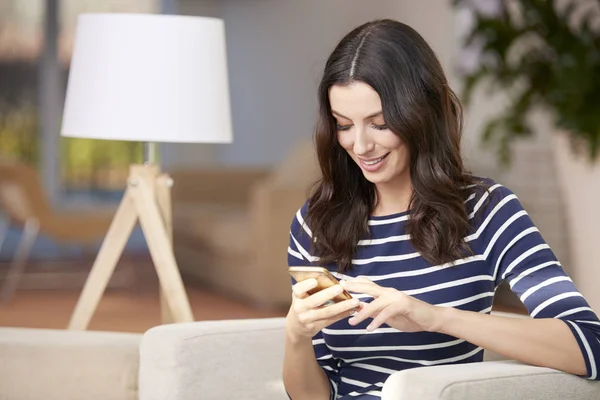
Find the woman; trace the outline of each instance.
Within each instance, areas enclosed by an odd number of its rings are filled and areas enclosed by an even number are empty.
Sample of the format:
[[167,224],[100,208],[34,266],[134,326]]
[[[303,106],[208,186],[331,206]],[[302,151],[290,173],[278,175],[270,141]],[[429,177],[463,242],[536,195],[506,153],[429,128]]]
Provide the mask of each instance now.
[[[386,378],[395,371],[422,366],[482,361],[483,348],[529,364],[549,367],[597,380],[600,368],[600,322],[564,271],[514,194],[497,183],[466,174],[460,155],[461,109],[430,46],[409,26],[390,20],[378,20],[358,27],[343,38],[328,59],[319,90],[320,108],[315,140],[322,177],[306,204],[298,211],[290,229],[289,266],[324,265],[341,280],[341,284],[309,296],[307,292],[317,284],[311,279],[293,285],[293,302],[286,320],[286,349],[283,373],[286,388],[291,399],[378,398]],[[534,319],[505,318],[489,315],[495,288],[506,279]],[[353,294],[354,299],[326,307],[322,306],[344,288]]]

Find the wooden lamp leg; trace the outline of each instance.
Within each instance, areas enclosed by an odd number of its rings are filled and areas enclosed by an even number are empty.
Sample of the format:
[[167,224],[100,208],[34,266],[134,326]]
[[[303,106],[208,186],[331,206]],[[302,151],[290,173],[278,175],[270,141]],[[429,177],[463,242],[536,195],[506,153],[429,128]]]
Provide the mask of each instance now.
[[109,228],[107,235],[102,244],[98,255],[93,265],[89,276],[85,284],[74,312],[71,317],[68,327],[71,330],[85,330],[88,326],[93,314],[97,307],[101,297],[104,292],[112,274],[136,223],[137,215],[132,197],[128,188]]
[[161,285],[161,289],[175,321],[180,322],[193,322],[193,317],[191,309],[175,259],[170,241],[163,223],[161,215],[154,196],[145,180],[141,180],[132,192],[139,215],[140,221]]
[[160,283],[163,307],[163,318],[168,317],[168,322],[190,322],[194,320],[191,308],[173,253],[171,240],[170,179],[165,175],[158,176],[158,167],[151,165],[132,165],[128,188],[114,218],[87,280],[67,329],[78,330],[86,329],[105,289],[135,225],[138,217],[150,251]]
[[[164,226],[171,246],[173,242],[172,233],[172,210],[170,190],[172,186],[172,179],[166,174],[161,174],[157,179],[155,188],[157,201],[162,217]],[[159,292],[159,298],[161,310],[161,320],[163,324],[166,324],[175,322],[167,302],[161,285]]]

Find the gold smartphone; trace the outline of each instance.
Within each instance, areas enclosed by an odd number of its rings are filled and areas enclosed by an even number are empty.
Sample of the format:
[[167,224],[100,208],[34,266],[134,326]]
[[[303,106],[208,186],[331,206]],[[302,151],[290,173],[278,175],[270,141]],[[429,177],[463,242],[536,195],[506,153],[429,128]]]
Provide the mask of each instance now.
[[[310,295],[314,294],[322,290],[333,286],[339,284],[339,282],[326,268],[322,267],[293,266],[288,268],[290,275],[298,282],[313,278],[317,280],[317,286],[307,292]],[[332,300],[333,303],[338,303],[343,301],[352,299],[352,296],[344,289],[342,293],[336,296]]]

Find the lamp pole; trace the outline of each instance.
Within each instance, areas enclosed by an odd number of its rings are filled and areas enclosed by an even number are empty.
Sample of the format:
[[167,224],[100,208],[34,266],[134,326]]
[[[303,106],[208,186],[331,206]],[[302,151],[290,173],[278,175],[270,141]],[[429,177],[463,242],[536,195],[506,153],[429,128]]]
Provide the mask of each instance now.
[[143,153],[143,160],[144,164],[156,164],[156,143],[154,142],[144,142]]

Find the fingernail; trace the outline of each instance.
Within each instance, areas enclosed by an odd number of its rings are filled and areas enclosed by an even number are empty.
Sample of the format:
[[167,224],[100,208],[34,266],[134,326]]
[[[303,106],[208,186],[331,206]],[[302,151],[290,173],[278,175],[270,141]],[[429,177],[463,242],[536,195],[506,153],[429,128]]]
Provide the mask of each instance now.
[[368,332],[374,331],[373,330],[373,329],[372,325],[370,325],[366,328]]
[[353,317],[348,320],[349,324],[354,325],[356,321],[357,320]]
[[343,292],[343,288],[339,285],[338,284],[335,288],[334,292],[340,294],[338,293],[342,293]]

